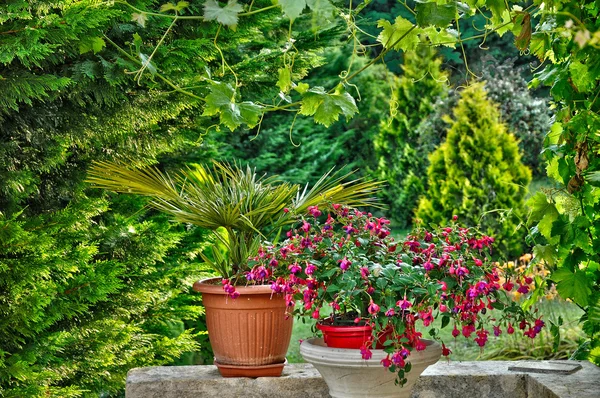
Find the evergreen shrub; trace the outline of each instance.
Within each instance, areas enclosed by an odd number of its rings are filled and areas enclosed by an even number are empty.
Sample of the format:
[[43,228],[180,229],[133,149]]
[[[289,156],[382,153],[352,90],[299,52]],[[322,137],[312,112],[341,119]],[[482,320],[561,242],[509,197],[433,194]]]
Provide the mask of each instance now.
[[432,153],[427,174],[428,190],[419,203],[416,216],[425,223],[440,223],[456,214],[463,223],[472,226],[480,225],[483,231],[496,237],[497,255],[513,257],[518,256],[524,252],[523,242],[527,230],[519,227],[526,214],[524,203],[524,199],[531,176],[530,170],[522,164],[516,140],[513,134],[508,132],[505,125],[500,122],[497,108],[488,99],[482,83],[477,83],[463,90],[454,113],[454,118],[448,131],[446,141]]

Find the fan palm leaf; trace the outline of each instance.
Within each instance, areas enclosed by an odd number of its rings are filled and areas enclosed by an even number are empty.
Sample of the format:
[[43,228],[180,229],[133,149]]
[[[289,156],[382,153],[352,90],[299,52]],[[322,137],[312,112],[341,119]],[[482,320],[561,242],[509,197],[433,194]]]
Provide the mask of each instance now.
[[341,203],[352,206],[376,205],[374,195],[381,183],[359,179],[344,181],[353,173],[341,174],[332,170],[324,175],[312,188],[305,187],[301,192],[298,185],[281,181],[277,176],[260,177],[249,167],[243,168],[213,161],[212,167],[197,165],[183,169],[172,176],[154,168],[132,169],[123,164],[105,161],[92,163],[87,180],[94,187],[124,193],[130,193],[151,197],[151,206],[170,215],[177,221],[192,224],[215,231],[220,228],[227,230],[226,236],[216,231],[214,236],[228,249],[227,259],[220,257],[214,261],[204,258],[224,277],[243,269],[247,263],[248,257],[255,254],[261,241],[268,235],[273,233],[293,219],[283,211],[287,206],[295,213],[304,212],[310,206],[325,205],[333,203]]

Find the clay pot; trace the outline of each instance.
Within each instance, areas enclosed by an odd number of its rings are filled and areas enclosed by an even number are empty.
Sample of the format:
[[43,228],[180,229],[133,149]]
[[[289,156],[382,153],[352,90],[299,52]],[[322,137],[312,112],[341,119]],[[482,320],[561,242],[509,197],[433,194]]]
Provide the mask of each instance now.
[[215,363],[223,377],[243,377],[280,376],[285,363],[285,357],[292,333],[293,316],[286,316],[286,304],[283,294],[274,294],[269,286],[240,286],[235,288],[241,295],[236,299],[230,299],[223,290],[220,277],[195,282],[193,289],[201,293],[204,307],[209,338],[215,357]]
[[428,347],[423,351],[413,351],[408,358],[412,366],[411,371],[406,374],[407,382],[402,388],[394,383],[396,375],[383,367],[380,361],[388,355],[384,350],[372,349],[372,358],[364,361],[359,350],[327,347],[321,338],[314,338],[303,341],[300,346],[300,352],[305,360],[314,365],[321,374],[328,386],[332,398],[359,398],[367,397],[390,398],[406,398],[410,397],[412,387],[426,367],[438,361],[441,356],[441,346],[436,342],[429,340],[423,340]]

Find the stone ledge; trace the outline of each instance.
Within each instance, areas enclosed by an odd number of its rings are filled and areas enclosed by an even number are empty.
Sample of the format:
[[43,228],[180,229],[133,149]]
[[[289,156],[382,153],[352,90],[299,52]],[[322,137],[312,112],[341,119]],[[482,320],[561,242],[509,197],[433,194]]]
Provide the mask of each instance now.
[[[447,362],[443,360],[426,369],[415,386],[411,398],[476,397],[503,398],[600,398],[600,369],[589,362],[571,361],[513,361]],[[230,398],[257,398],[261,397],[284,398],[320,398],[329,396],[327,387],[317,370],[308,364],[289,364],[285,368],[281,378],[222,378],[214,366],[149,367],[132,369],[127,376],[126,398],[192,398],[207,397]],[[582,366],[571,374],[564,374],[578,365]],[[515,367],[530,371],[508,370]]]

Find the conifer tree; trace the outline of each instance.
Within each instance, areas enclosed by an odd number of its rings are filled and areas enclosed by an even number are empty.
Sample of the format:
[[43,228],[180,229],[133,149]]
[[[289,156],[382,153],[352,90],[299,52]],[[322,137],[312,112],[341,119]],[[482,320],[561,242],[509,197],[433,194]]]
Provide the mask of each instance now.
[[416,216],[424,222],[442,223],[457,215],[462,223],[472,226],[480,225],[483,231],[495,237],[498,254],[505,256],[517,256],[522,254],[525,229],[517,227],[525,216],[524,197],[531,178],[531,171],[522,163],[515,137],[507,131],[505,125],[500,122],[497,108],[488,99],[482,83],[477,83],[463,90],[454,113],[454,119],[448,131],[446,141],[431,154],[428,172],[428,190],[420,201]]
[[387,183],[382,192],[382,199],[389,207],[389,214],[401,228],[411,224],[413,217],[413,210],[417,205],[419,197],[424,191],[421,174],[426,159],[422,159],[419,149],[419,137],[416,131],[418,124],[434,110],[433,106],[438,96],[443,95],[446,91],[447,74],[440,69],[442,61],[430,46],[422,45],[414,52],[404,54],[403,74],[397,79],[391,106],[396,111],[391,120],[382,122],[379,131],[374,140],[374,145],[377,162],[375,176]]
[[[202,103],[187,95],[153,89],[158,83],[149,71],[142,86],[128,72],[139,68],[139,61],[129,59],[116,46],[150,53],[172,21],[152,18],[143,26],[131,19],[133,11],[122,4],[94,0],[6,1],[0,4],[0,241],[0,397],[36,397],[123,396],[126,371],[133,367],[175,363],[185,352],[201,351],[208,360],[210,348],[197,344],[207,339],[203,332],[201,297],[191,291],[192,282],[206,274],[198,255],[209,244],[204,230],[171,223],[166,216],[147,210],[145,199],[87,190],[83,179],[92,160],[119,159],[139,166],[154,164],[167,169],[188,162],[203,162],[216,156],[210,139],[198,140],[214,121],[202,115]],[[184,82],[197,77],[197,71],[206,64],[221,66],[212,43],[216,27],[198,29],[198,21],[181,22],[154,56],[168,73]],[[237,41],[226,39],[235,33],[249,46],[258,38],[263,45],[281,48],[278,32],[287,32],[287,27],[274,27],[267,12],[246,18],[236,31],[223,31],[221,48],[239,62],[238,77],[258,99],[266,93],[259,80],[275,75],[264,66],[277,68],[277,62],[264,58],[248,59]],[[322,44],[308,33],[297,44],[304,52],[297,57],[297,71],[304,71],[321,61],[313,50]],[[137,6],[147,8],[155,6],[154,0],[136,1]],[[205,2],[191,2],[190,9],[197,14]],[[269,23],[273,28],[267,39],[260,29]]]

